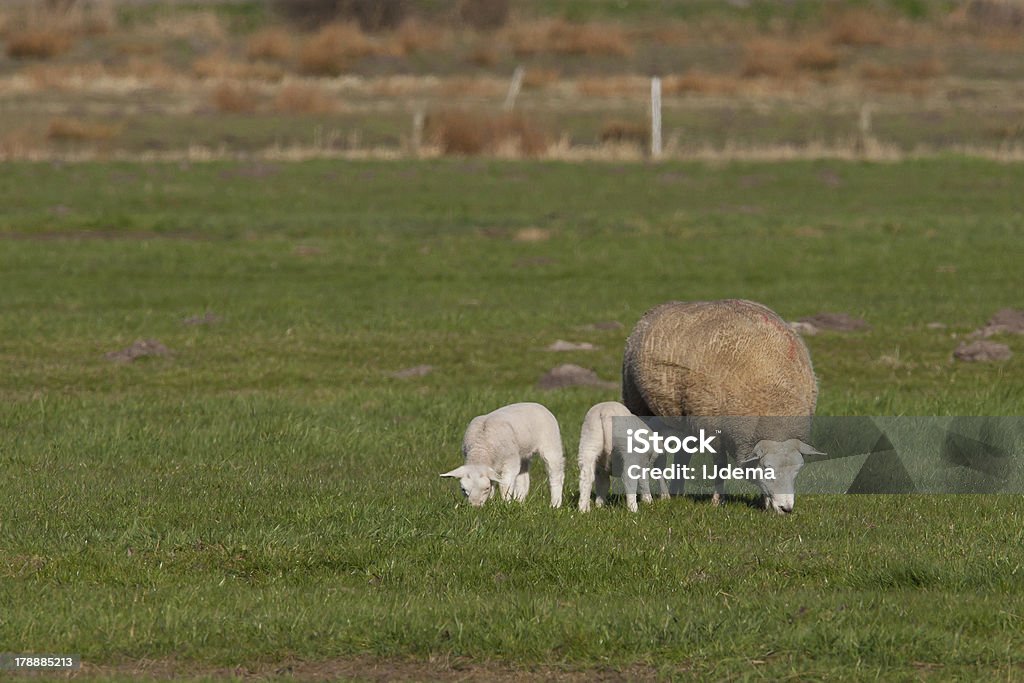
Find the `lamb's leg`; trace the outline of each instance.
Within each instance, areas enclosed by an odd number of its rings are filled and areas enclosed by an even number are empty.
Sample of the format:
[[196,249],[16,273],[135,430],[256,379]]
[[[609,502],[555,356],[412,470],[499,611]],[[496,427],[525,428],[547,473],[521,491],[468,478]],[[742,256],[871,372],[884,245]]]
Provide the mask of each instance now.
[[518,474],[516,469],[510,466],[503,470],[499,474],[500,478],[499,483],[500,492],[503,500],[508,501],[512,500],[515,489],[515,485]]
[[524,460],[521,465],[521,469],[515,480],[513,492],[513,499],[519,502],[525,501],[529,490],[530,484],[529,468],[530,464],[530,460]]
[[601,468],[597,468],[595,472],[595,506],[602,507],[607,500],[610,487],[610,473]]
[[595,476],[596,460],[588,453],[581,452],[579,458],[580,482],[579,484],[580,490],[579,502],[578,507],[581,512],[585,512],[590,509],[591,497]]
[[562,487],[565,482],[565,456],[562,455],[562,445],[560,441],[557,446],[550,446],[540,452],[541,457],[548,472],[548,485],[551,490],[551,507],[559,509],[562,505]]
[[[645,473],[645,475],[640,478],[639,484],[641,499],[645,503],[651,503],[653,500],[650,488],[650,478],[649,473]],[[632,497],[635,504],[636,498],[635,493]],[[627,504],[629,500],[629,496],[627,494]]]

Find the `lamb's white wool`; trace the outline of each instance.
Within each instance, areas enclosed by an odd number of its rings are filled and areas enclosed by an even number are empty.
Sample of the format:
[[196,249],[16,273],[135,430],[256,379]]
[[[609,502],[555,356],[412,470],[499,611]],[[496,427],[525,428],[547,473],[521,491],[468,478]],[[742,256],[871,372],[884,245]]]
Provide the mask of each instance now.
[[[622,445],[615,442],[613,430],[615,418],[633,418],[632,414],[621,402],[609,401],[594,405],[586,414],[581,430],[578,459],[580,474],[580,489],[579,510],[585,512],[590,508],[591,489],[595,489],[595,506],[602,507],[607,500],[612,470],[624,470]],[[643,502],[652,502],[648,477],[643,477],[638,482]],[[636,489],[627,485],[627,507],[634,512],[638,510]],[[661,480],[661,497],[666,498],[670,495],[665,480]],[[638,464],[649,466],[653,463],[653,459]],[[637,420],[637,427],[643,427],[642,421]]]
[[564,477],[564,457],[558,422],[548,409],[538,403],[515,403],[477,417],[471,421],[465,433],[462,446],[465,464],[440,476],[458,478],[464,495],[473,506],[481,506],[494,494],[492,482],[498,484],[503,500],[525,501],[530,486],[529,469],[532,456],[537,453],[544,462],[548,473],[551,505],[557,507],[561,506]]

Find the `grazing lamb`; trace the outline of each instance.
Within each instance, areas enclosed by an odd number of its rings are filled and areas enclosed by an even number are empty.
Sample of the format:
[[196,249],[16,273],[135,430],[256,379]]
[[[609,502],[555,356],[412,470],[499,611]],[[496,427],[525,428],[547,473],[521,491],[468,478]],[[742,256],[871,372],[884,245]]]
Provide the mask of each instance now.
[[[782,514],[792,512],[794,501],[794,480],[803,462],[803,455],[821,454],[807,443],[817,398],[817,385],[807,348],[802,341],[779,316],[765,306],[744,299],[700,302],[670,302],[649,310],[635,326],[626,343],[623,364],[623,404],[637,416],[744,416],[745,420],[728,421],[734,428],[723,432],[723,439],[739,466],[773,468],[776,480],[760,479],[756,482],[765,496],[766,506]],[[724,492],[723,480],[716,478],[714,501],[718,504]],[[726,466],[726,454],[720,451],[716,465]]]
[[462,446],[465,464],[440,476],[458,478],[464,495],[472,506],[482,506],[494,493],[493,482],[498,484],[504,500],[525,501],[530,485],[529,469],[532,456],[536,453],[545,463],[549,480],[551,507],[561,507],[564,476],[564,457],[558,422],[548,409],[538,403],[515,403],[475,418],[470,423],[465,433]]
[[[596,488],[595,505],[601,508],[607,499],[610,486],[610,479],[613,469],[625,471],[623,447],[621,443],[617,443],[613,435],[614,418],[634,418],[638,427],[644,427],[643,422],[635,418],[631,412],[619,402],[610,401],[596,404],[587,412],[581,430],[578,459],[580,474],[580,489],[579,510],[584,513],[590,510],[591,491]],[[643,476],[638,482],[642,498],[645,503],[653,500],[650,491],[650,480]],[[628,486],[626,496],[628,509],[634,512],[638,510],[636,489]],[[667,483],[661,479],[661,497],[667,498],[669,494]],[[650,459],[635,463],[649,468],[654,462],[653,454]]]

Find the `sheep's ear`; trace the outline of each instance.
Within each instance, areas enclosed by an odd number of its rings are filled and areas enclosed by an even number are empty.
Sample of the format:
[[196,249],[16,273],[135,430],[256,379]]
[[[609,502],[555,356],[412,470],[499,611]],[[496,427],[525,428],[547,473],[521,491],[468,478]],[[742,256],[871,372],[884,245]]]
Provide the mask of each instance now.
[[828,454],[819,451],[812,446],[801,441],[798,441],[798,449],[801,454],[806,455],[826,455]]
[[485,472],[489,480],[493,482],[500,482],[500,478],[497,472],[491,467],[487,467]]
[[768,444],[777,443],[764,440],[757,442],[752,450],[751,454],[739,464],[743,464],[749,462],[762,460],[768,450]]
[[448,477],[453,478],[461,478],[465,476],[466,472],[465,466],[461,466],[446,473],[441,474],[440,477],[444,478]]

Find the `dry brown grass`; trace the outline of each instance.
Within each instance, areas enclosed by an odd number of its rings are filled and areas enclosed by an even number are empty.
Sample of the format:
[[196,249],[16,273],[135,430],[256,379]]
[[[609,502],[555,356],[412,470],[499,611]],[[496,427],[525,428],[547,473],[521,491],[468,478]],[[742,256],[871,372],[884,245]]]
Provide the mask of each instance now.
[[222,79],[251,80],[273,82],[279,81],[284,75],[284,70],[278,65],[265,62],[254,62],[254,63],[235,61],[223,53],[215,53],[198,58],[192,65],[192,71],[198,77],[204,79]]
[[645,149],[650,145],[650,129],[648,125],[640,122],[618,119],[614,119],[603,123],[600,133],[600,139],[603,144],[628,144],[638,146]]
[[378,53],[379,49],[375,42],[363,33],[356,23],[335,23],[324,27],[304,42],[299,51],[298,61],[300,70],[306,74],[320,76],[336,76],[345,72],[353,61]]
[[508,40],[516,56],[523,57],[539,54],[549,54],[579,56],[629,56],[632,52],[632,47],[622,26],[609,23],[589,23],[577,24],[558,19],[520,23],[511,27],[507,32]]
[[740,71],[741,77],[748,78],[766,77],[781,78],[791,75],[795,67],[795,63],[792,48],[788,43],[770,38],[759,38],[751,41],[745,46],[743,60]]
[[463,97],[494,98],[499,97],[506,92],[507,82],[491,78],[454,77],[445,80],[440,84],[439,93],[447,97]]
[[46,134],[47,139],[55,141],[86,142],[96,142],[109,140],[117,135],[120,131],[117,125],[92,122],[70,117],[53,118],[49,123]]
[[529,89],[539,89],[547,87],[558,82],[561,74],[559,70],[554,68],[530,67],[526,69],[523,79],[523,87]]
[[867,9],[856,8],[840,11],[831,15],[828,19],[828,31],[830,39],[833,44],[852,46],[856,47],[886,44],[892,32],[895,22],[890,18]]
[[251,61],[258,61],[262,60],[280,62],[287,62],[292,58],[295,48],[293,36],[287,29],[280,27],[271,27],[259,31],[250,35],[246,42],[246,56]]
[[450,33],[438,25],[427,23],[414,19],[408,19],[401,24],[390,37],[388,51],[393,54],[404,56],[414,54],[430,52],[438,52],[448,49],[451,43]]
[[608,77],[588,77],[579,79],[576,83],[576,89],[579,94],[589,97],[609,98],[618,97],[643,97],[650,87],[648,79],[640,76],[610,76]]
[[97,62],[87,62],[78,64],[63,64],[41,63],[33,64],[25,68],[22,73],[30,79],[34,88],[38,90],[46,90],[63,91],[79,89],[83,84],[91,82],[105,75],[106,71],[103,65]]
[[496,154],[512,156],[536,156],[545,152],[550,146],[550,137],[540,125],[520,113],[498,113],[464,110],[448,109],[432,113],[427,117],[426,128],[429,139],[440,148],[442,154],[464,156],[484,154]]
[[36,27],[12,31],[8,32],[5,50],[7,55],[14,59],[47,59],[55,57],[68,51],[74,43],[74,35],[69,31],[59,27]]
[[670,76],[663,79],[662,88],[664,94],[668,96],[692,93],[714,95],[726,95],[735,93],[738,89],[738,84],[735,78],[725,75],[713,74],[697,69],[691,69],[683,74]]
[[880,92],[903,92],[919,95],[924,94],[927,90],[929,81],[945,73],[945,64],[933,57],[903,64],[882,64],[871,61],[866,62],[860,65],[859,74],[867,87]]
[[661,24],[652,30],[650,35],[652,40],[657,44],[671,46],[679,46],[689,44],[693,42],[692,31],[691,27],[687,23],[675,21]]
[[795,66],[800,69],[819,72],[824,72],[836,69],[840,62],[840,54],[823,39],[809,39],[794,45],[792,54]]
[[745,46],[744,56],[740,71],[741,76],[745,78],[767,77],[772,78],[787,78],[800,71],[807,71],[819,74],[835,70],[840,65],[840,54],[831,46],[821,38],[812,37],[796,43],[770,38],[758,38],[751,41]]
[[274,101],[274,110],[284,113],[317,114],[329,113],[335,109],[335,104],[333,100],[322,88],[312,85],[296,83],[284,85],[278,93]]
[[493,67],[501,60],[501,53],[497,45],[491,40],[482,40],[475,44],[472,48],[467,56],[467,61],[478,66],[485,67]]
[[259,103],[259,96],[254,90],[244,85],[228,82],[222,82],[215,87],[211,95],[211,103],[218,111],[228,113],[248,113],[256,110]]
[[219,14],[209,10],[180,13],[176,12],[165,16],[158,17],[153,23],[146,26],[140,33],[151,38],[162,39],[200,41],[210,44],[222,44],[229,35]]

